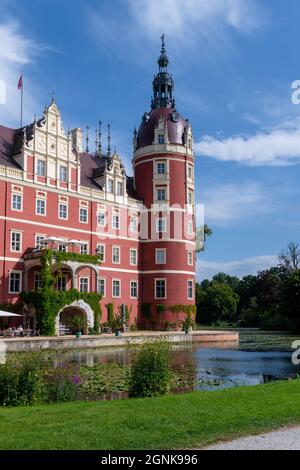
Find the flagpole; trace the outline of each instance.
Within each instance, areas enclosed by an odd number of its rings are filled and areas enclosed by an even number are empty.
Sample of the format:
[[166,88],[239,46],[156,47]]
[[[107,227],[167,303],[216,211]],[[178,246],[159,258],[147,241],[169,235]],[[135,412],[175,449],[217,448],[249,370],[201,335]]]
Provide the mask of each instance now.
[[21,123],[20,127],[22,128],[23,116],[23,81],[22,79],[21,94],[21,118],[20,125]]

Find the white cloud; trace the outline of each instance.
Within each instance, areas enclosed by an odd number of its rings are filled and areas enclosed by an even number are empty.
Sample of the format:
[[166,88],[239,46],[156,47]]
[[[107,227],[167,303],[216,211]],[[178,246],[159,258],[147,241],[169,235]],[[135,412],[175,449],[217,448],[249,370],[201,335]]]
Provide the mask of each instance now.
[[[39,49],[33,41],[21,32],[19,24],[14,21],[9,21],[0,25],[0,80],[5,83],[5,104],[0,104],[0,122],[6,125],[18,126],[20,118],[20,90],[16,89],[21,72],[25,66],[31,63]],[[30,87],[28,78],[25,72],[23,72],[24,82],[24,101],[23,105],[24,113],[24,120],[32,120],[35,107],[35,99],[33,90],[34,88],[32,81]]]
[[[163,32],[173,35],[182,36],[187,36],[193,32],[199,27],[204,25],[212,27],[213,24],[226,25],[240,31],[247,32],[257,28],[261,25],[261,16],[258,12],[258,8],[256,2],[252,0],[185,0],[184,5],[182,0],[160,0],[159,5],[156,0],[130,0],[129,3],[131,14],[149,36],[161,34]],[[213,32],[210,27],[210,32]]]
[[220,226],[226,226],[231,225],[234,221],[260,214],[272,212],[273,208],[262,188],[256,183],[244,181],[238,184],[222,184],[211,187],[204,193],[203,201],[204,205],[205,221],[209,224]]
[[294,165],[300,163],[300,122],[296,118],[294,122],[284,122],[279,126],[274,128],[269,131],[263,131],[251,136],[245,136],[239,135],[222,139],[209,136],[204,136],[199,142],[195,144],[195,150],[200,154],[223,162],[230,161],[249,166],[275,166]]
[[214,275],[220,272],[224,272],[228,274],[237,276],[242,277],[250,274],[255,275],[258,271],[262,270],[267,269],[278,264],[278,256],[272,255],[265,255],[238,260],[230,261],[212,261],[202,260],[200,255],[198,259],[197,266],[197,279],[200,281],[211,278]]

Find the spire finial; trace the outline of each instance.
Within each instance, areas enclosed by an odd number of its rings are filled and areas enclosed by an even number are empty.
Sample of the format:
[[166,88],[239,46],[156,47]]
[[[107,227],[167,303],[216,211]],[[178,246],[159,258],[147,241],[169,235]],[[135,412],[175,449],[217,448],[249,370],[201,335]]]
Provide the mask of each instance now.
[[98,154],[98,142],[99,144],[98,137],[98,131],[96,128],[95,133],[95,156],[99,155]]
[[89,126],[86,126],[86,151],[88,154],[89,150]]
[[165,72],[167,72],[167,68],[169,61],[166,51],[165,42],[165,34],[162,34],[161,39],[161,52],[160,56],[158,60],[159,70]]
[[108,124],[108,138],[107,136],[108,141],[107,152],[107,156],[110,157],[111,153],[111,141],[110,128],[110,124]]
[[100,157],[102,154],[102,150],[101,135],[102,137],[101,130],[102,123],[100,120],[98,124],[99,125],[98,130],[98,135],[99,139],[98,146],[98,151]]

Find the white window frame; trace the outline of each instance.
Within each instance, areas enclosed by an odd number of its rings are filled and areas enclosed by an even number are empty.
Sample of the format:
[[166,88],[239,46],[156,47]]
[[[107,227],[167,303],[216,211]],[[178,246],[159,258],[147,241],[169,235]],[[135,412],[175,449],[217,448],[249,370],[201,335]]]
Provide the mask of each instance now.
[[47,236],[44,234],[35,234],[35,248],[36,248],[40,250],[43,248],[39,246],[37,246],[38,244],[37,239],[38,237],[42,237],[42,239],[45,239]]
[[194,257],[193,252],[192,250],[188,250],[187,253],[187,263],[189,266],[193,266],[194,264]]
[[[112,279],[112,298],[121,298],[121,280],[119,279]],[[119,284],[119,295],[114,295],[114,282],[118,282]]]
[[158,144],[160,145],[164,145],[165,143],[165,135],[160,133],[159,133],[157,138],[158,140]]
[[[10,251],[12,252],[21,253],[22,251],[22,231],[17,230],[13,229],[12,229],[10,233]],[[13,235],[15,234],[19,235],[19,241],[17,242],[19,245],[19,249],[14,249],[13,246]],[[16,243],[15,241],[14,243]]]
[[[156,174],[161,175],[166,175],[167,173],[167,162],[165,161],[158,161],[156,164]],[[164,166],[164,170],[166,170],[164,172],[160,172],[159,170],[159,166],[162,165]]]
[[[105,211],[97,211],[97,225],[100,226],[105,227],[106,225],[106,215]],[[99,223],[99,215],[103,216],[103,223]]]
[[[137,266],[138,262],[138,250],[135,248],[130,248],[129,256],[130,260],[130,265],[133,266]],[[136,253],[135,254],[135,262],[132,262],[132,252]]]
[[[138,299],[138,294],[139,294],[138,290],[139,290],[138,280],[130,280],[130,299]],[[136,285],[136,296],[133,296],[132,293],[132,284],[135,283]]]
[[[68,180],[68,170],[66,166],[64,165],[59,165],[59,181],[63,182],[67,182]],[[62,178],[61,175],[61,170],[64,170],[65,172],[65,178]]]
[[[13,211],[22,212],[23,210],[23,194],[18,193],[14,192],[13,192],[11,196],[11,210]],[[14,207],[14,197],[20,198],[20,209]]]
[[[101,294],[102,296],[102,298],[105,298],[106,296],[106,278],[105,278],[102,277],[97,279],[97,292]],[[99,288],[99,286],[100,280],[101,281],[103,281],[104,292],[102,295]]]
[[[13,270],[9,272],[9,278],[8,293],[11,294],[19,294],[21,291],[22,293],[22,287],[23,275],[22,271],[18,270]],[[11,275],[13,274],[19,274],[19,290],[17,291],[11,291]]]
[[[58,205],[58,218],[61,220],[68,220],[68,204],[61,202],[59,202]],[[66,217],[62,217],[61,214],[61,206],[64,206],[66,209]]]
[[[164,202],[167,201],[167,187],[165,186],[157,186],[156,189],[156,201],[160,202]],[[164,193],[164,197],[163,199],[159,197],[159,192],[163,192]]]
[[98,255],[101,262],[105,262],[105,245],[103,244],[97,243],[96,246],[96,254],[97,252],[99,247],[102,247],[103,249],[103,259],[101,259],[99,253]]
[[[47,201],[46,199],[37,197],[36,199],[35,208],[35,213],[36,215],[46,217],[47,213]],[[44,213],[38,212],[38,202],[43,202],[44,204]]]
[[[79,279],[79,292],[87,293],[90,292],[89,283],[89,277],[84,276],[80,276]],[[81,281],[84,281],[82,280],[87,281],[87,290],[81,290]]]
[[[116,230],[119,230],[120,228],[120,215],[118,214],[112,214],[112,228]],[[118,220],[118,224],[115,224],[115,221]]]
[[[157,300],[162,300],[167,299],[167,279],[165,278],[155,278],[154,281],[154,298]],[[165,296],[163,297],[157,297],[157,282],[160,281],[164,281],[165,283]]]
[[193,221],[188,221],[188,235],[190,236],[194,235],[194,226]]
[[114,180],[110,178],[108,178],[107,183],[107,193],[110,194],[114,194]]
[[187,203],[188,205],[192,205],[193,203],[193,192],[189,190],[187,194]]
[[40,285],[37,288],[36,286],[37,282],[37,278],[38,276],[40,277],[39,282],[39,284],[43,284],[42,283],[42,275],[41,271],[35,271],[34,274],[34,289],[35,291],[42,286]]
[[[87,242],[80,242],[80,245],[79,250],[80,254],[89,254],[89,243]],[[85,246],[86,246],[86,251],[82,251],[82,247]]]
[[[134,233],[138,232],[138,221],[137,217],[130,217],[130,232],[136,232]],[[134,225],[133,223],[134,220]]]
[[[167,219],[164,217],[158,217],[160,218],[156,218],[156,233],[166,233],[167,231]],[[164,230],[159,230],[159,228],[160,222],[164,223]]]
[[[166,248],[156,248],[155,251],[155,264],[159,265],[163,265],[166,264],[166,254],[167,256]],[[164,260],[163,262],[159,262],[158,259],[158,252],[163,252],[164,254]]]
[[[58,277],[57,282],[57,291],[62,292],[66,292],[67,290],[67,276],[65,275],[61,275],[63,276]],[[61,289],[62,286],[58,283],[62,281],[63,278],[65,282],[65,290]]]
[[[45,177],[46,175],[46,164],[45,160],[39,158],[38,160],[37,158],[36,165],[36,175],[41,177]],[[39,163],[42,163],[43,165],[43,174],[40,174],[39,169]]]
[[[79,222],[84,224],[88,224],[88,208],[86,207],[81,207],[80,205],[79,210]],[[86,213],[86,219],[85,221],[81,220],[81,211],[85,211]]]
[[122,181],[117,181],[116,186],[116,195],[119,196],[123,196],[124,194],[124,185]]
[[[187,282],[187,299],[190,300],[194,300],[194,280],[192,279],[188,279]],[[189,283],[191,283],[192,294],[190,297],[189,294],[190,287]]]
[[[121,247],[119,246],[113,245],[112,248],[112,263],[115,264],[120,264],[121,262]],[[114,249],[117,249],[119,254],[118,257],[118,261],[114,261]]]

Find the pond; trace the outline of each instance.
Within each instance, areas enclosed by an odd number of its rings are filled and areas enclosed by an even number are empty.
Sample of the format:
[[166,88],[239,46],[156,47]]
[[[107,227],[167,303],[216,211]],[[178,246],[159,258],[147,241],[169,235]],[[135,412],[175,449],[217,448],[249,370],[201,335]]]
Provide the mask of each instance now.
[[[195,367],[197,378],[197,390],[214,390],[220,388],[244,385],[253,385],[281,379],[293,378],[300,374],[300,365],[296,366],[291,361],[292,351],[291,347],[293,340],[300,338],[282,334],[266,333],[255,331],[240,332],[240,341],[239,345],[224,343],[205,344],[197,343],[174,345],[172,358],[174,366],[181,367],[190,364]],[[126,348],[100,348],[102,349],[74,350],[57,354],[55,362],[73,363],[91,366],[101,363],[107,363],[112,362],[120,364],[130,364],[130,350]]]

